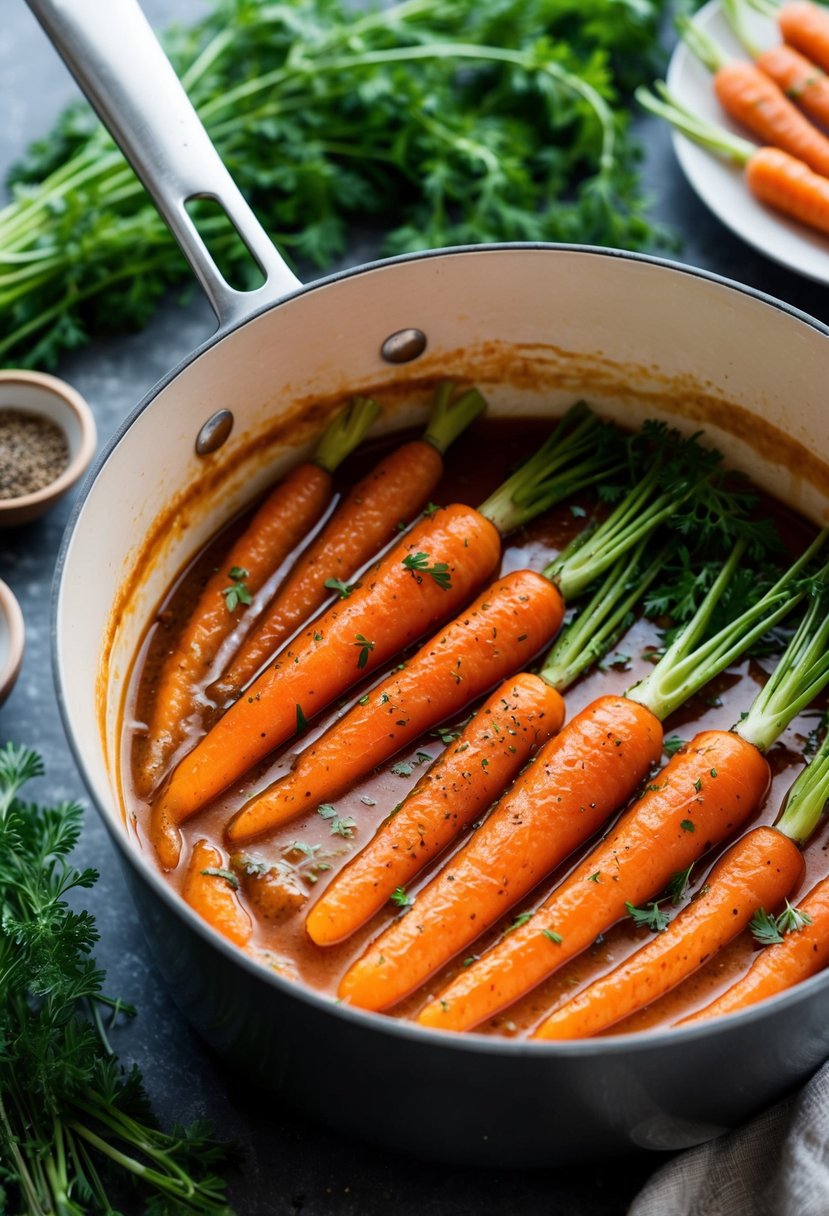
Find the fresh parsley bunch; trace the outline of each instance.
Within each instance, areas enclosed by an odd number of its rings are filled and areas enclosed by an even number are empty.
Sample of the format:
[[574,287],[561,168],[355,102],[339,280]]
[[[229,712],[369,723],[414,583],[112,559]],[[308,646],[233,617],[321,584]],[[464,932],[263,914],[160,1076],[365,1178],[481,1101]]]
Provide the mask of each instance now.
[[[639,153],[628,132],[631,91],[660,71],[662,55],[657,30],[669,0],[407,0],[381,10],[354,9],[342,0],[218,0],[207,18],[166,38],[167,49],[219,152],[278,245],[301,261],[327,267],[344,252],[353,228],[368,221],[386,231],[386,252],[496,241],[573,241],[635,249],[659,244],[660,230],[649,221],[637,169]],[[0,362],[52,365],[62,351],[83,344],[94,331],[144,324],[162,293],[191,277],[186,264],[136,178],[86,106],[73,106],[11,174],[12,203],[0,213]],[[225,219],[201,203],[200,228],[229,281],[248,285],[256,268]]]
[[20,799],[21,787],[44,772],[39,756],[25,748],[9,744],[0,749],[0,1211],[31,1216],[88,1216],[116,1211],[112,1190],[124,1194],[123,1179],[135,1183],[148,1198],[146,1211],[158,1216],[182,1213],[228,1213],[223,1184],[213,1171],[227,1150],[211,1140],[204,1123],[166,1134],[154,1126],[137,1069],[125,1071],[117,1062],[107,1036],[107,1022],[135,1010],[103,994],[102,975],[91,954],[99,935],[90,913],[71,909],[66,900],[71,891],[90,887],[97,879],[95,871],[75,869],[68,860],[80,833],[81,808],[74,803],[42,808]]

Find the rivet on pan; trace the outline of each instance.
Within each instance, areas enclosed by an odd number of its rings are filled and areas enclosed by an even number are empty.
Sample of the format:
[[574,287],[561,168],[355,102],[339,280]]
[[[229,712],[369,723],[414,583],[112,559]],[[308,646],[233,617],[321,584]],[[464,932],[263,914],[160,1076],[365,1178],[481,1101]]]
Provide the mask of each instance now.
[[221,409],[212,415],[203,425],[198,433],[195,445],[196,454],[203,456],[213,453],[223,445],[232,431],[234,420],[232,412],[227,409]]
[[416,328],[406,328],[392,334],[386,338],[381,347],[381,354],[384,360],[390,363],[405,363],[413,360],[420,356],[425,350],[427,343],[426,335],[420,330]]

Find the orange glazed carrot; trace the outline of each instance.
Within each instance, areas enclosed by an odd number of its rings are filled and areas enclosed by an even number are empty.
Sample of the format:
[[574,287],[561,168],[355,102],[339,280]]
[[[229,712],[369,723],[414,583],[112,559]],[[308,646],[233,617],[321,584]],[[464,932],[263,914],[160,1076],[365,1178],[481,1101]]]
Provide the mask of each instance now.
[[545,1040],[583,1038],[595,1035],[669,992],[733,940],[759,909],[777,908],[803,879],[804,861],[797,844],[772,827],[758,827],[736,842],[714,866],[699,895],[660,933],[609,974],[593,983],[543,1021],[532,1037]]
[[700,1010],[680,1020],[676,1025],[683,1026],[741,1010],[796,985],[829,965],[829,877],[813,887],[797,906],[797,911],[807,922],[798,931],[786,933],[782,940],[761,950],[748,972],[714,1001]]
[[797,1],[783,5],[778,14],[778,23],[782,37],[787,44],[796,49],[825,71],[829,71],[829,15],[818,4]]
[[252,924],[249,916],[242,906],[236,893],[237,879],[227,870],[222,853],[203,838],[194,845],[182,887],[182,897],[193,909],[215,929],[237,945],[242,946],[246,945],[252,933]]
[[179,637],[166,657],[156,686],[139,770],[139,793],[148,794],[158,781],[172,755],[185,736],[187,720],[193,712],[194,689],[208,677],[222,643],[239,624],[240,613],[323,514],[333,495],[333,472],[360,441],[380,409],[370,399],[358,398],[345,410],[340,412],[324,433],[313,459],[295,466],[270,493],[240,537],[236,540],[220,568],[207,582]]
[[[151,836],[163,866],[176,866],[181,846],[177,826],[275,748],[305,729],[305,723],[342,693],[462,605],[496,568],[501,554],[500,536],[494,526],[474,509],[455,504],[416,524],[368,573],[348,598],[337,602],[305,629],[181,761],[154,806],[151,817]],[[427,542],[447,557],[439,579],[412,567]]]
[[432,417],[424,437],[399,446],[350,489],[325,526],[299,558],[221,676],[207,691],[218,703],[237,696],[262,665],[330,596],[334,579],[340,582],[343,596],[347,595],[349,581],[400,529],[402,524],[409,524],[428,503],[443,473],[443,453],[465,427],[487,407],[478,390],[469,390],[449,404],[454,385],[446,381],[437,389]]
[[424,646],[411,660],[387,677],[301,754],[290,773],[244,804],[226,827],[227,840],[236,845],[269,831],[281,823],[339,797],[360,778],[447,717],[452,716],[504,678],[524,666],[557,631],[564,616],[563,600],[557,588],[540,574],[519,569],[492,585],[464,612]]
[[661,754],[662,725],[649,710],[622,697],[610,696],[599,698],[570,721],[558,735],[549,741],[466,844],[419,894],[411,912],[384,932],[344,976],[338,995],[363,1009],[381,1010],[396,1004],[489,927],[606,820],[631,794]]
[[779,45],[762,52],[755,60],[757,67],[767,76],[814,121],[829,127],[829,79],[823,71],[792,47]]
[[454,980],[417,1017],[421,1025],[461,1031],[472,1028],[515,1001],[580,952],[627,913],[627,905],[640,905],[664,888],[673,874],[686,868],[717,841],[722,840],[757,810],[769,786],[769,766],[759,750],[732,732],[708,731],[699,734],[688,749],[672,758],[643,796],[623,815],[615,829],[601,841],[528,919]]
[[565,708],[560,694],[535,675],[522,674],[501,685],[476,713],[455,741],[451,742],[402,803],[384,821],[371,841],[328,887],[312,909],[305,923],[310,937],[318,945],[332,945],[347,938],[388,902],[394,891],[404,887],[433,858],[494,801],[540,745],[561,728]]

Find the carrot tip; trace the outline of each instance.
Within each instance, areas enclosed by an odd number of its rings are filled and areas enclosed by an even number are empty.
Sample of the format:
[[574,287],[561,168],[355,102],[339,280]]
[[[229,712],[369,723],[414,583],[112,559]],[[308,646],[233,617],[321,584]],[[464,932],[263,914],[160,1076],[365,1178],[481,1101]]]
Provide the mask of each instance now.
[[160,864],[166,870],[175,870],[180,860],[182,845],[182,836],[177,826],[172,822],[164,805],[161,804],[152,810],[150,825],[150,836]]

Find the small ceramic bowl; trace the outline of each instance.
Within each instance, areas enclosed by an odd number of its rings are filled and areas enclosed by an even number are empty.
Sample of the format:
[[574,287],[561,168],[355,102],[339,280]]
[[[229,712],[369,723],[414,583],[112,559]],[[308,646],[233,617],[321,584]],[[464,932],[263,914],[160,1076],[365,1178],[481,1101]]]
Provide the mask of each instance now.
[[6,700],[16,681],[21,665],[24,648],[24,625],[23,616],[17,600],[8,586],[0,580],[0,706]]
[[0,527],[27,523],[43,514],[74,485],[87,468],[95,451],[96,427],[90,408],[78,392],[58,378],[43,373],[9,370],[0,372],[0,410],[9,409],[45,416],[60,426],[66,436],[69,452],[69,463],[54,480],[37,491],[15,498],[0,498]]

